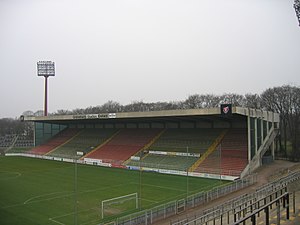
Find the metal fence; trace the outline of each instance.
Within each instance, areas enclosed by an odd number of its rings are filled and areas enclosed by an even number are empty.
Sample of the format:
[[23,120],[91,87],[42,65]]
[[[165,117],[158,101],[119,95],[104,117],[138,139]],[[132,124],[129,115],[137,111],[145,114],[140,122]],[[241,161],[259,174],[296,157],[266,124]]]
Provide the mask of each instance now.
[[[219,224],[229,224],[230,217],[233,217],[232,221],[236,222],[237,221],[236,217],[238,212],[242,212],[243,207],[247,207],[254,202],[256,202],[260,199],[263,199],[274,194],[277,197],[278,192],[282,191],[287,189],[288,185],[300,180],[300,172],[295,172],[275,181],[262,186],[254,192],[250,194],[245,194],[236,198],[230,200],[221,205],[214,207],[197,214],[191,215],[187,218],[171,222],[172,225],[185,225],[208,224],[211,222],[216,225]],[[222,223],[227,217],[228,222]],[[265,204],[269,203],[266,200],[264,203]],[[241,214],[239,214],[238,217],[241,218]]]
[[241,189],[251,185],[257,182],[257,176],[258,175],[254,174],[242,179],[237,180],[230,184],[225,186],[215,188],[211,190],[206,192],[202,192],[192,195],[188,196],[184,199],[180,199],[149,209],[129,215],[122,217],[116,219],[115,224],[120,225],[138,225],[142,224],[145,225],[152,224],[162,219],[170,217],[197,206],[202,205],[220,197]]

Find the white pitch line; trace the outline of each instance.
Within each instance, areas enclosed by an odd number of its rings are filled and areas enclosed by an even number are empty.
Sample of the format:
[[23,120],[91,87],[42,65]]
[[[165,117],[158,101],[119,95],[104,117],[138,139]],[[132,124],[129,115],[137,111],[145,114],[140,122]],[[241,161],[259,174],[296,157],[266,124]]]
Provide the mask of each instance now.
[[[164,189],[173,190],[181,192],[185,192],[186,190],[179,189],[168,187],[156,185],[144,184],[141,185],[143,186],[156,187],[157,188]],[[139,185],[139,183],[133,183],[131,184]]]
[[53,222],[61,225],[65,225],[65,224],[55,220],[53,218],[49,218],[49,220]]
[[[75,213],[73,212],[69,213],[68,213],[58,216],[53,217],[50,219],[54,219],[61,218],[67,216],[72,215]],[[77,213],[78,213],[78,212],[77,211]]]
[[3,173],[3,174],[8,173],[8,174],[12,174],[15,176],[4,178],[0,178],[0,180],[4,180],[15,179],[21,176],[22,174],[19,172],[4,171],[1,171],[0,174]]
[[[33,201],[31,200],[40,197],[41,197],[41,195],[35,196],[29,199],[28,199],[24,202],[16,204],[11,205],[7,205],[3,207],[1,207],[1,209],[12,208],[12,207],[21,206],[26,204],[26,205],[39,202],[47,201],[57,199],[74,195],[74,192],[70,192],[70,194],[67,194],[50,198],[43,199],[39,200],[35,200]],[[104,188],[92,189],[79,192],[77,193],[79,194],[92,192],[97,191],[102,191],[108,189],[110,189],[114,187],[117,187],[122,186],[127,184],[125,183],[123,184],[116,185],[112,186],[109,186]],[[44,196],[47,196],[52,194],[54,193],[50,193],[48,194],[44,194]],[[64,193],[65,192],[60,192],[62,193]],[[58,193],[60,193],[59,192],[55,192]]]
[[[74,212],[72,212],[70,213],[65,214],[58,216],[54,216],[56,217],[49,218],[49,220],[61,225],[66,225],[62,223],[56,220],[56,219],[65,217],[70,215],[74,215]],[[89,209],[81,210],[76,213],[86,212],[84,211],[89,211],[93,210],[96,211],[99,209],[97,208],[91,208]],[[88,223],[90,223],[89,221]]]
[[94,224],[98,223],[96,224],[101,224],[98,222],[102,219],[96,219],[98,220],[93,220],[83,223],[80,224],[83,225]]
[[[71,213],[68,213],[61,215],[53,217],[50,219],[55,219],[60,218],[71,215],[74,215],[74,212],[69,212]],[[96,211],[99,209],[97,208],[93,207],[91,208],[77,211],[77,213],[79,213],[89,211]]]
[[1,209],[5,209],[14,207],[24,205],[23,203],[17,203],[19,204],[8,205],[1,207]]
[[159,201],[150,200],[148,199],[142,198],[143,202],[144,201],[155,203],[159,203]]
[[40,202],[38,201],[32,201],[33,200],[41,197],[53,195],[67,192],[65,191],[63,192],[54,192],[46,194],[38,195],[31,198],[30,198],[23,203],[23,204],[27,204],[29,202],[30,204],[31,201],[34,202]]
[[[51,193],[42,195],[35,196],[25,201],[23,204],[27,204],[40,202],[52,200],[61,198],[66,197],[68,197],[74,195],[74,192],[70,192],[69,194],[66,194],[54,197],[48,198],[37,200],[32,201],[33,199],[45,196],[48,196],[57,193],[65,193],[63,192],[55,192]],[[80,194],[92,192],[101,190],[102,191],[108,189],[110,189],[114,187],[122,186],[125,184],[119,184],[121,185],[110,186],[110,187],[94,189],[82,191],[81,191],[76,194]],[[67,193],[66,190],[65,192]]]
[[100,191],[110,189],[116,187],[118,187],[123,186],[128,184],[124,183],[122,184],[115,185],[113,186],[109,186],[102,188],[92,189],[78,192],[80,193],[78,194],[83,193],[87,193],[96,191]]

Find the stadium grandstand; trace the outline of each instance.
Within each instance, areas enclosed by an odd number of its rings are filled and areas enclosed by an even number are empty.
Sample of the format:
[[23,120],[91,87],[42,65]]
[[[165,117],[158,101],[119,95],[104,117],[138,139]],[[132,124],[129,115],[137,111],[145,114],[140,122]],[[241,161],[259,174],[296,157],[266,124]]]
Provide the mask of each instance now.
[[[44,158],[64,161],[77,160],[81,163],[103,166],[126,168],[136,170],[140,169],[162,173],[179,174],[199,177],[218,178],[228,180],[232,180],[246,176],[265,163],[270,162],[274,159],[275,145],[275,139],[277,135],[279,126],[279,114],[261,110],[237,107],[224,104],[220,108],[133,112],[108,113],[79,115],[47,116],[34,117],[30,116],[20,117],[25,121],[34,122],[34,147],[26,154],[38,155]],[[12,136],[10,144],[15,141]]]
[[1,136],[0,137],[0,148],[5,149],[16,147],[19,148],[25,147],[26,148],[31,148],[34,146],[34,142],[32,139],[25,135],[9,134]]

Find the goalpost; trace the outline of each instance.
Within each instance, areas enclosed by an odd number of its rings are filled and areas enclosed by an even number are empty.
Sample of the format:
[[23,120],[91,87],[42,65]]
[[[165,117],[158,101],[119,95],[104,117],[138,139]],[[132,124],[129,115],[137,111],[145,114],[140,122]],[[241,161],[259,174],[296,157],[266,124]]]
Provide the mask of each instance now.
[[112,215],[116,215],[126,211],[137,209],[138,209],[138,193],[133,193],[131,194],[125,195],[101,201],[101,210],[102,220],[107,214],[107,216]]

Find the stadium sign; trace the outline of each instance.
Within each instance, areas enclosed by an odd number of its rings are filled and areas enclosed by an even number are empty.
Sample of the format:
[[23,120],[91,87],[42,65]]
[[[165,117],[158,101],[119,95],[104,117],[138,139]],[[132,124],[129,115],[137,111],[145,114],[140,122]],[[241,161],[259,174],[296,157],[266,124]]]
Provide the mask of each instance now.
[[140,157],[136,156],[131,156],[131,160],[138,161],[140,160]]
[[86,119],[95,119],[99,118],[98,115],[99,114],[88,114],[87,116],[86,114]]
[[98,118],[102,118],[100,119],[107,118],[116,118],[116,113],[108,113],[104,114],[98,114]]
[[164,155],[179,156],[183,156],[187,157],[185,156],[192,157],[199,157],[201,156],[200,153],[195,153],[179,152],[172,152],[156,151],[149,151],[149,154],[160,155]]
[[84,152],[78,151],[76,153],[77,156],[83,156],[84,154]]
[[81,115],[83,114],[79,115],[73,115],[73,119],[105,119],[116,118],[116,113],[104,113],[100,114],[91,114]]
[[73,119],[86,119],[86,115],[73,115]]

